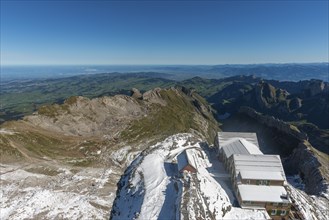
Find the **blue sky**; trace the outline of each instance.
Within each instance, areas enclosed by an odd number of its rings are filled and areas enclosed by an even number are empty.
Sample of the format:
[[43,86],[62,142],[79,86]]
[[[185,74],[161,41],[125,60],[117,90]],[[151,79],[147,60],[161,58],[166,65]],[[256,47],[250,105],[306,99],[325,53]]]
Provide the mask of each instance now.
[[1,0],[1,65],[30,64],[37,64],[42,65],[53,64],[209,64],[264,63],[309,62],[328,62],[328,1],[191,1],[5,1]]

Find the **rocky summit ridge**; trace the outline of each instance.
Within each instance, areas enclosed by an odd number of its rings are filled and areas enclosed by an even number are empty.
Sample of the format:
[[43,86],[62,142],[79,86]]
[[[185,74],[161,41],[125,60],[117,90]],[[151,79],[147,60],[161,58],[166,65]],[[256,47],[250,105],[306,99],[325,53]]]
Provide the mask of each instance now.
[[[42,106],[32,115],[26,116],[23,120],[7,122],[1,125],[2,130],[10,131],[14,135],[8,135],[2,132],[0,141],[7,146],[2,148],[3,156],[9,156],[16,159],[28,155],[32,156],[36,154],[42,156],[50,149],[55,149],[60,145],[76,146],[81,147],[83,143],[91,141],[102,147],[107,148],[103,145],[123,145],[127,143],[140,143],[144,141],[154,141],[179,132],[194,132],[206,139],[212,140],[212,136],[218,128],[215,119],[213,118],[211,110],[206,101],[196,93],[181,87],[172,88],[166,89],[155,88],[142,94],[137,89],[133,89],[131,96],[123,95],[107,96],[91,99],[79,96],[75,96],[65,100],[63,104],[57,104]],[[27,153],[18,152],[12,145],[26,145],[33,137],[36,147],[31,146],[23,151]],[[61,149],[57,149],[53,155],[48,152],[48,156],[62,155]],[[80,150],[75,147],[72,151],[77,151],[78,156]],[[45,141],[49,139],[54,141]]]

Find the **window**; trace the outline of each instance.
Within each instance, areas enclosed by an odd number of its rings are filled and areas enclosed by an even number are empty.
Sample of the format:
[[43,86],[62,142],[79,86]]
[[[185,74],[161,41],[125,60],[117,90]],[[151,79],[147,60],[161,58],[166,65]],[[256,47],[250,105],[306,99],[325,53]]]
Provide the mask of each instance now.
[[285,211],[287,210],[281,210],[281,216],[285,216],[287,212]]
[[277,211],[278,210],[274,209],[271,211],[271,215],[276,215]]
[[256,183],[258,185],[269,185],[269,181],[265,180],[257,180]]
[[273,206],[278,206],[280,204],[278,203],[272,203]]
[[246,184],[250,184],[250,180],[246,180]]
[[268,185],[268,181],[266,180],[260,180],[259,183],[259,185]]
[[244,204],[249,205],[253,204],[252,203],[251,201],[244,201]]

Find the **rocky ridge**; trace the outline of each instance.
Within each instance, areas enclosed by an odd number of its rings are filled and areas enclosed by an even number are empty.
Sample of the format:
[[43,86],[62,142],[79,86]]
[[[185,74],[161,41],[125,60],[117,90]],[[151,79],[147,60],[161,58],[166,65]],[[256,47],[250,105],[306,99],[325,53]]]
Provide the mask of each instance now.
[[[127,144],[137,147],[142,143],[156,141],[179,132],[193,132],[211,141],[218,127],[210,108],[206,102],[194,92],[182,87],[163,89],[158,88],[142,93],[133,88],[132,96],[120,95],[90,99],[78,96],[69,98],[61,105],[55,104],[40,107],[33,115],[27,116],[22,120],[7,122],[1,125],[2,129],[8,131],[11,135],[4,132],[0,134],[1,151],[3,159],[9,158],[16,160],[46,156],[52,158],[61,158],[65,160],[69,158],[88,158],[92,156],[91,160],[97,160],[108,161],[103,153],[107,151],[111,152]],[[98,151],[102,151],[101,155],[97,156]]]
[[[100,219],[107,218],[110,211],[119,179],[126,168],[141,152],[156,142],[176,133],[189,131],[197,137],[211,140],[218,127],[210,108],[204,100],[194,92],[183,87],[166,89],[155,89],[136,96],[117,95],[112,97],[105,97],[90,99],[83,97],[72,97],[68,99],[61,105],[56,104],[42,107],[32,115],[26,116],[23,120],[7,122],[1,125],[0,132],[1,171],[0,175],[1,191],[3,198],[0,208],[0,218],[11,216],[15,219],[30,218],[45,218]],[[67,201],[69,197],[71,202],[63,207],[57,201]],[[83,200],[81,208],[76,205]],[[23,207],[16,209],[18,203]],[[47,201],[43,198],[51,197]],[[35,211],[31,212],[30,207]]]

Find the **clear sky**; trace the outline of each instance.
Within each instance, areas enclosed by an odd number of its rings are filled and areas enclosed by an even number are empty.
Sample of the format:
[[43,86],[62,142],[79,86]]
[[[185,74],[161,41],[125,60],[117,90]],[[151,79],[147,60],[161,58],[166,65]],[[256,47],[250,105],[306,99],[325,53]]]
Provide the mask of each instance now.
[[46,1],[1,1],[1,65],[24,64],[175,64],[209,64],[262,63],[311,62],[328,62],[328,1],[304,1],[300,0],[288,1],[181,1]]

